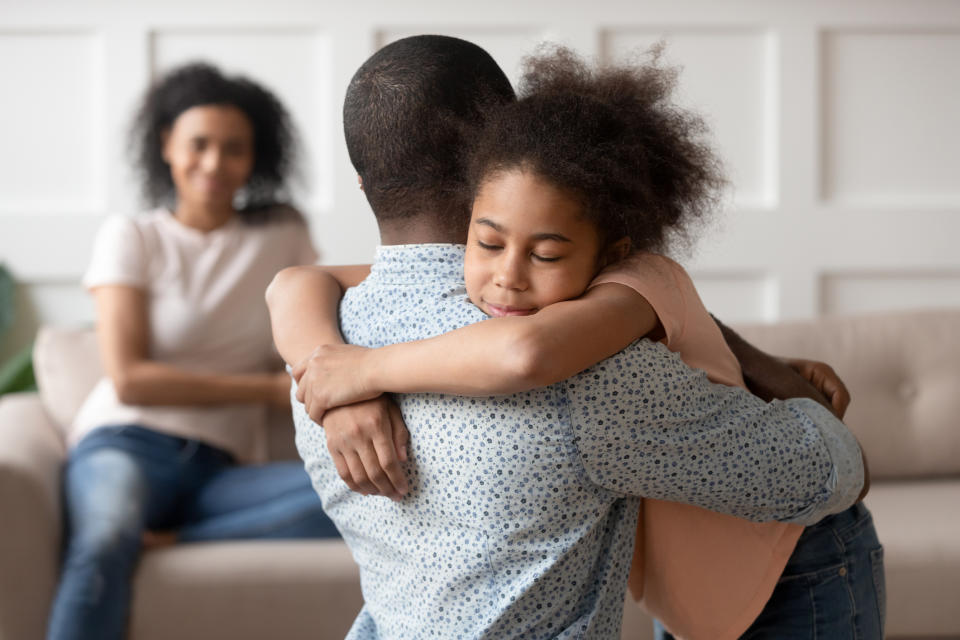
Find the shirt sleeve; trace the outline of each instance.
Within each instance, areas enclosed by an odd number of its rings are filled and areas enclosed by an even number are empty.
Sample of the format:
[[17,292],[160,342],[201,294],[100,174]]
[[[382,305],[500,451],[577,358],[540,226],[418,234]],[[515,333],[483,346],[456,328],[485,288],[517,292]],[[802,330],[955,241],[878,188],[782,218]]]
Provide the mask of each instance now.
[[147,284],[147,257],[142,236],[135,222],[128,217],[117,215],[106,219],[95,238],[91,260],[82,280],[83,285],[88,288],[104,285],[128,285],[144,288]]
[[593,482],[615,493],[686,503],[758,522],[774,520],[806,525],[851,506],[859,493],[864,480],[861,453],[855,438],[837,418],[811,400],[800,399],[765,403],[743,389],[710,383],[704,372],[691,369],[662,345],[643,340],[562,384],[576,443],[585,471]]

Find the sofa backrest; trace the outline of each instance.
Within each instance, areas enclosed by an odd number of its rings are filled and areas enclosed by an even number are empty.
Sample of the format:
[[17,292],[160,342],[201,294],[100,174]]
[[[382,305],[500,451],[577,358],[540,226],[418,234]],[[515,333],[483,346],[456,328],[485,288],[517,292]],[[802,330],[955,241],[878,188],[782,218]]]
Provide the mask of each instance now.
[[[35,374],[39,391],[45,408],[65,435],[67,426],[71,424],[87,396],[104,373],[99,354],[95,331],[89,328],[67,328],[46,326],[38,331],[33,354]],[[275,460],[297,459],[293,438],[294,434],[290,412],[272,409],[268,412],[268,457]]]
[[936,310],[821,318],[810,321],[735,327],[748,341],[772,354],[810,358],[830,363],[848,386],[853,400],[844,419],[860,441],[866,453],[873,479],[960,475],[960,310]]
[[87,396],[104,373],[99,354],[95,331],[91,329],[48,327],[43,327],[38,331],[33,352],[34,369],[39,391],[46,410],[65,434],[66,428],[73,420]]
[[[751,342],[773,354],[817,359],[830,363],[847,384],[853,398],[845,420],[865,448],[874,479],[960,475],[960,309],[821,318],[809,321],[734,327]],[[44,327],[38,334],[34,355],[35,370],[40,392],[47,410],[60,426],[69,424],[92,387],[103,374],[93,330]],[[274,412],[269,436],[271,459],[295,458],[289,414]]]

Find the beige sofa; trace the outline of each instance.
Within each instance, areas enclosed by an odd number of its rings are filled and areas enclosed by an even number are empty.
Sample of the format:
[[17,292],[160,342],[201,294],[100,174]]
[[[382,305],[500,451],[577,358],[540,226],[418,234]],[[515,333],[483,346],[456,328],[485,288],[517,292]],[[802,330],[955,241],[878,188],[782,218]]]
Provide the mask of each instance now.
[[[960,363],[960,310],[825,319],[810,322],[739,328],[748,339],[775,353],[814,357],[831,362],[850,386],[854,398],[847,420],[868,451],[874,482],[868,501],[886,550],[889,637],[960,637]],[[152,551],[144,555],[135,579],[131,637],[135,639],[179,639],[342,638],[362,602],[355,569],[346,546],[336,541],[294,542],[197,543]],[[61,520],[59,473],[65,454],[61,424],[68,422],[100,372],[92,332],[45,329],[39,333],[35,361],[42,394],[17,394],[0,400],[0,640],[29,640],[43,637],[46,617],[57,578]],[[637,607],[626,605],[623,639],[640,640],[650,637],[650,622]],[[293,457],[292,431],[287,420],[279,419],[270,433],[273,458]]]

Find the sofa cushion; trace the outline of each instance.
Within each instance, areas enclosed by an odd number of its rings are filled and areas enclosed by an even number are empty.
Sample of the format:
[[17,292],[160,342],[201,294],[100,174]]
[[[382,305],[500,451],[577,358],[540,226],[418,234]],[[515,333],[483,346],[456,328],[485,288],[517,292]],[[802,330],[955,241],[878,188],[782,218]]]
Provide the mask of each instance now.
[[960,429],[956,428],[960,407],[960,309],[841,317],[824,317],[816,320],[737,328],[746,339],[769,352],[780,355],[806,357],[824,361],[832,365],[848,386],[853,400],[844,420],[861,442],[868,456],[872,477],[876,479],[960,475]]
[[42,327],[38,332],[34,349],[34,367],[39,391],[45,408],[63,432],[71,424],[80,407],[96,383],[104,374],[99,355],[95,330],[88,328]]
[[340,540],[259,540],[227,542],[181,544],[148,552],[142,558],[136,576],[130,636],[142,640],[230,638],[234,640],[344,638],[363,603],[357,568],[348,547]]
[[887,633],[891,636],[955,637],[959,630],[957,608],[960,598],[960,512],[960,478],[951,480],[879,482],[873,484],[865,501],[872,512],[880,540],[884,547],[887,590]]

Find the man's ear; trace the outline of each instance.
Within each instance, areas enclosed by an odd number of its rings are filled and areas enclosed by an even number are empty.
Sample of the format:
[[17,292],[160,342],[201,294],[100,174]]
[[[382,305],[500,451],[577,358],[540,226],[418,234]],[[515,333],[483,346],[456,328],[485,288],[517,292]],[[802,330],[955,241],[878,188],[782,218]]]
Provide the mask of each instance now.
[[605,251],[601,261],[601,269],[605,267],[625,259],[629,254],[631,250],[631,241],[628,236],[624,236],[610,245]]

